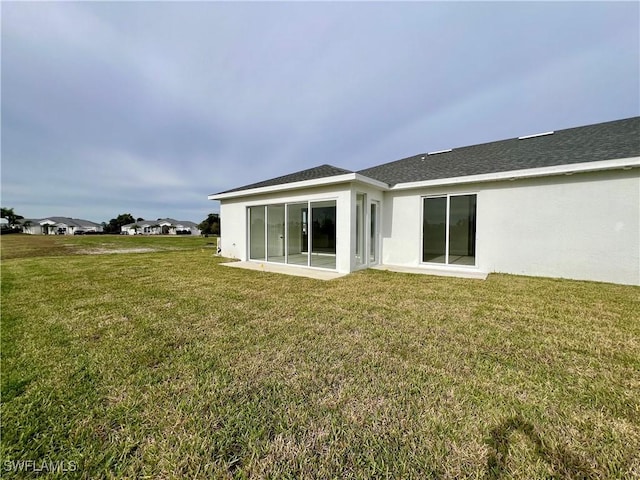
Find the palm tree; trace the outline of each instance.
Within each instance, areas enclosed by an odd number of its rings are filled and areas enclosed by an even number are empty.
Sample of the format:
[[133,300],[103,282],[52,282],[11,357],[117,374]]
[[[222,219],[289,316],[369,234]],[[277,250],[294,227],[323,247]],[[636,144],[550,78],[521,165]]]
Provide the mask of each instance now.
[[0,216],[1,218],[5,218],[7,219],[9,228],[13,228],[18,220],[24,219],[24,217],[20,215],[15,214],[14,209],[12,208],[2,208],[0,209],[1,211]]

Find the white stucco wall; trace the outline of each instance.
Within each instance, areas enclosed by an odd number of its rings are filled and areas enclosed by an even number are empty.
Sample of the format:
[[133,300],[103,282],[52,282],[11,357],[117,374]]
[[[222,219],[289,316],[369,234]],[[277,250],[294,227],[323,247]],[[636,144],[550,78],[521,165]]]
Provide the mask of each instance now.
[[592,280],[640,285],[640,172],[636,169],[631,171],[611,171],[550,178],[542,183],[531,180],[513,181],[514,186],[496,185],[483,196],[483,208],[478,220],[483,226],[478,240],[483,252],[481,267],[491,271],[530,275]]
[[43,234],[43,230],[41,226],[37,224],[31,224],[31,225],[24,227],[23,228],[23,233],[28,234],[36,235],[40,235]]
[[247,221],[246,210],[246,206],[242,199],[232,199],[220,201],[220,209],[221,229],[219,241],[219,246],[221,250],[221,255],[228,258],[243,260],[247,260],[247,247],[245,230]]
[[640,177],[638,169],[626,171],[618,170],[480,184],[386,192],[383,210],[383,264],[421,267],[421,196],[454,193],[477,193],[477,269],[483,271],[590,280],[640,285]]

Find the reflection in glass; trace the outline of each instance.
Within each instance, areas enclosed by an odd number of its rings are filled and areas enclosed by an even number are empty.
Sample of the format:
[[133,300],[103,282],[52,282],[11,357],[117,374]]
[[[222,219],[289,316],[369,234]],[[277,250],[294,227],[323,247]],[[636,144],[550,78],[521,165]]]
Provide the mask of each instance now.
[[450,196],[449,227],[449,264],[475,265],[476,209],[476,195],[463,195],[459,196]]
[[[423,203],[423,262],[464,265],[475,266],[476,232],[476,195],[455,195],[457,196],[424,198]],[[447,243],[447,231],[448,233],[448,246]],[[447,204],[449,208],[447,213]]]
[[372,264],[377,262],[377,212],[377,208],[378,204],[376,202],[372,202],[370,206],[370,245],[369,260]]
[[287,250],[287,263],[299,265],[308,265],[308,203],[287,204]]
[[336,268],[336,201],[326,201],[324,202],[311,202],[311,266],[326,268]]
[[364,232],[364,213],[365,195],[359,192],[356,196],[356,248],[355,255],[357,264],[362,265],[364,262],[364,251],[365,253],[364,241],[365,237]]
[[251,207],[248,208],[249,224],[249,258],[253,260],[265,260],[272,262],[336,269],[336,201],[309,202]]
[[447,197],[437,197],[435,198],[424,198],[423,203],[423,262],[440,263],[446,263],[446,209]]
[[284,205],[269,205],[267,208],[267,261],[284,263],[285,259],[285,209]]
[[250,234],[249,238],[250,242],[249,251],[250,255],[250,259],[265,260],[265,206],[259,206],[257,207],[249,207],[249,214]]

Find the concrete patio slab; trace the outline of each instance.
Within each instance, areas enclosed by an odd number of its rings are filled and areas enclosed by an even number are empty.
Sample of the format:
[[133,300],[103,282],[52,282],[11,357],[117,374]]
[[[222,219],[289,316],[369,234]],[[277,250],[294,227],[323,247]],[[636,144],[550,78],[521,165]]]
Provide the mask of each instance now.
[[241,261],[233,262],[221,263],[220,265],[237,268],[258,271],[304,277],[320,280],[331,280],[345,276],[347,274],[324,270],[269,263]]

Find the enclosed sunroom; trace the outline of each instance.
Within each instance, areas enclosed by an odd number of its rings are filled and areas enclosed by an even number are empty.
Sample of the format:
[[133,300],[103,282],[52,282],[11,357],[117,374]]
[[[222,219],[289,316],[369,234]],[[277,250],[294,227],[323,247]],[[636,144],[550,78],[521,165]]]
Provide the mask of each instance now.
[[323,269],[346,273],[377,264],[380,257],[380,225],[383,183],[328,165],[324,165],[287,176],[210,196],[211,199],[221,200],[221,215],[225,220],[222,244],[225,255],[247,261],[289,265],[293,267],[301,267]]

